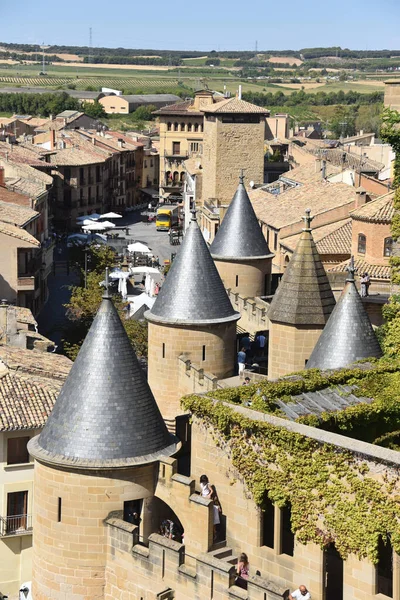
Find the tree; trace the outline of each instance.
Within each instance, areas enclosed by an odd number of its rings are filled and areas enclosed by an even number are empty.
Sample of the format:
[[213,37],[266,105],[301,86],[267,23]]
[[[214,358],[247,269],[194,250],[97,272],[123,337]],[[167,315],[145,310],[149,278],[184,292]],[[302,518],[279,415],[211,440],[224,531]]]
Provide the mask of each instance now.
[[107,118],[107,115],[105,111],[103,106],[97,101],[93,102],[95,103],[83,102],[82,105],[82,109],[85,114],[93,118]]
[[135,121],[141,122],[146,121],[150,121],[154,119],[154,115],[152,114],[156,109],[157,108],[153,105],[142,105],[137,108],[132,115]]
[[355,122],[356,115],[352,107],[348,108],[344,106],[338,106],[335,110],[335,115],[331,120],[329,124],[329,128],[334,136],[336,138],[345,137],[349,136],[354,135],[356,131]]
[[[105,288],[100,285],[104,278],[106,267],[112,267],[115,263],[115,252],[107,245],[90,244],[86,249],[75,247],[70,250],[70,259],[74,269],[78,272],[80,279],[80,284],[72,287],[71,301],[65,305],[66,313],[69,323],[64,332],[63,346],[65,354],[74,361],[100,305]],[[143,323],[130,319],[126,319],[126,305],[117,293],[114,297],[114,302],[132,344],[138,356],[147,357],[147,323]],[[86,253],[88,270],[85,288],[85,251]]]

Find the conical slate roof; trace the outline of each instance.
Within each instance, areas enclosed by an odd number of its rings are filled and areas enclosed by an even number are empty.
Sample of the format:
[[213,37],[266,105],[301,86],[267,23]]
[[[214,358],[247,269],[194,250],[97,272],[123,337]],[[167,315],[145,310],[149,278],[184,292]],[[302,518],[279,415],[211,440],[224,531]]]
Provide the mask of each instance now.
[[187,230],[181,246],[164,282],[153,306],[145,315],[149,321],[187,325],[194,324],[209,324],[233,321],[240,319],[240,314],[233,309],[219,274],[198,225],[194,214]]
[[106,293],[96,316],[57,400],[53,410],[42,432],[29,443],[29,451],[36,458],[45,462],[81,468],[97,469],[122,467],[152,462],[163,456],[169,456],[177,450],[177,439],[168,433],[165,424],[113,303]]
[[241,176],[239,185],[230,205],[211,245],[210,250],[212,257],[217,260],[222,259],[227,260],[232,259],[241,260],[248,259],[273,257],[263,234],[247,192],[243,183],[243,176]]
[[305,222],[305,227],[272,301],[268,314],[269,320],[286,324],[311,326],[318,325],[325,325],[335,305],[335,300],[326,274],[314,242],[310,226],[312,218],[308,209],[304,218]]
[[349,275],[341,295],[307,363],[307,369],[314,368],[327,369],[342,368],[358,360],[373,357],[380,358],[382,352],[369,318],[355,285],[353,260],[349,268]]

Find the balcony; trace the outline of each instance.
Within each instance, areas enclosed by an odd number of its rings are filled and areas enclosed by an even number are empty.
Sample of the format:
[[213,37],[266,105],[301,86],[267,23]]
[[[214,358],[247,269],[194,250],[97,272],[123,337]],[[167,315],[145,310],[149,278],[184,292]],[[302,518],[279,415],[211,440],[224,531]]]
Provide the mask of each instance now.
[[184,184],[183,182],[179,181],[169,181],[169,182],[164,184],[162,187],[165,189],[182,189]]
[[3,517],[0,517],[0,537],[8,536],[13,535],[22,535],[32,533],[32,515],[23,514],[25,515],[19,515]]
[[18,277],[17,280],[17,287],[18,291],[34,291],[35,289],[35,277],[33,276],[25,276],[23,277]]

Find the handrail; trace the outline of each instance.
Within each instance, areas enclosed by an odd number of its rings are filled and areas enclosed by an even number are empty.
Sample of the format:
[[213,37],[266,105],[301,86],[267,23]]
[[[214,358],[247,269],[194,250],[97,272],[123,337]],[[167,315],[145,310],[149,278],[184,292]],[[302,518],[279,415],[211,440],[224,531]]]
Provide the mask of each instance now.
[[13,535],[21,534],[32,530],[32,515],[22,514],[20,515],[15,515],[4,517],[0,517],[0,536]]

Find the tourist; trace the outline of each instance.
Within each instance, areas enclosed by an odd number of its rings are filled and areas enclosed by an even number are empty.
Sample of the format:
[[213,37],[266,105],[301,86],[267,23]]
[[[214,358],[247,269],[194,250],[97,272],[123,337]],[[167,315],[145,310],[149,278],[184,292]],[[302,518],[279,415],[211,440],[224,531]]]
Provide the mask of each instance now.
[[246,354],[245,349],[246,348],[242,347],[237,356],[238,367],[238,371],[239,377],[242,377],[245,368],[246,360]]
[[264,352],[264,350],[266,341],[266,337],[261,333],[257,336],[256,340],[258,345],[259,350],[260,349],[262,355]]
[[365,272],[361,278],[360,280],[361,286],[361,297],[367,297],[369,294],[368,289],[369,291],[370,282],[370,278],[367,272]]
[[245,553],[241,553],[240,557],[239,557],[236,569],[237,577],[236,582],[235,580],[235,585],[243,589],[247,589],[247,582],[249,575],[249,563],[247,555]]
[[213,538],[214,544],[217,540],[218,530],[220,523],[220,513],[222,513],[222,509],[217,495],[213,489],[213,532],[214,536]]
[[246,377],[242,385],[245,386],[251,385],[250,384],[250,378],[248,377]]
[[305,600],[309,600],[311,599],[311,595],[306,586],[304,585],[300,585],[299,588],[291,593],[288,598],[290,600],[298,600],[300,599]]
[[246,351],[250,350],[251,346],[251,343],[249,335],[246,332],[246,334],[241,340],[241,344],[243,347],[245,351]]
[[211,499],[213,492],[212,488],[206,475],[201,475],[200,480],[201,496],[207,498]]

